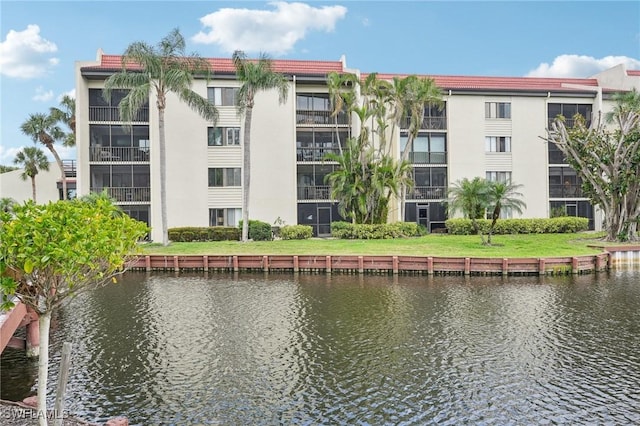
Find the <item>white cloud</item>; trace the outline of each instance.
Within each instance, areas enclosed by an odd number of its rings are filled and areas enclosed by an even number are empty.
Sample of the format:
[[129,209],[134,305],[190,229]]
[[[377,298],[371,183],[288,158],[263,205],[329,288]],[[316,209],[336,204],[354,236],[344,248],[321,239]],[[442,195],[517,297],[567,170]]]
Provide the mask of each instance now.
[[0,43],[0,74],[12,77],[26,79],[38,77],[45,74],[49,68],[58,64],[59,59],[51,55],[58,50],[56,44],[40,36],[40,29],[38,25],[28,25],[26,29],[22,31],[10,30],[7,35],[5,41]]
[[277,55],[285,54],[293,49],[294,45],[311,31],[321,31],[330,32],[334,30],[337,21],[346,15],[347,9],[342,6],[325,6],[316,8],[303,3],[289,3],[277,1],[269,3],[275,10],[260,10],[224,8],[200,18],[201,23],[208,30],[197,33],[192,39],[198,43],[219,45],[225,52],[232,52],[236,50],[242,50],[246,52],[265,52]]
[[640,60],[624,56],[607,56],[599,59],[589,56],[570,54],[567,54],[556,57],[551,65],[547,63],[542,63],[535,69],[529,72],[526,77],[549,77],[572,78],[582,78],[589,77],[610,68],[620,64],[625,64],[628,69],[640,69]]
[[75,88],[72,89],[66,92],[64,92],[58,96],[57,100],[60,102],[64,96],[68,96],[73,99],[77,98],[76,97],[76,92]]
[[54,98],[54,94],[52,90],[46,91],[45,90],[42,86],[40,86],[36,88],[36,93],[32,98],[32,100],[40,102],[46,102]]
[[10,147],[8,148],[0,145],[0,164],[5,165],[13,165],[13,161],[17,153],[25,147]]

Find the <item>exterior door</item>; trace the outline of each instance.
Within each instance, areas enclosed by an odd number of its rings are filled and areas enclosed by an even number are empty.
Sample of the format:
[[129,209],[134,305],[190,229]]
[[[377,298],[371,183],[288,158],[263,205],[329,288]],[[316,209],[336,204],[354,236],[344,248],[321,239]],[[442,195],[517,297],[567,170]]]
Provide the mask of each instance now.
[[331,207],[318,207],[318,236],[327,236],[331,235]]
[[418,224],[424,226],[428,231],[429,229],[429,204],[418,204],[417,207],[417,222]]

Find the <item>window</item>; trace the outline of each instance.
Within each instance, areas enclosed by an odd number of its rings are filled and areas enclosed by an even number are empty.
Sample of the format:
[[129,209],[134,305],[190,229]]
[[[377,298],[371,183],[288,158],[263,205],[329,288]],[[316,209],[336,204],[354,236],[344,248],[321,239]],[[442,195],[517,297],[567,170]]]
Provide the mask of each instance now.
[[[420,132],[413,142],[413,145],[409,152],[409,161],[414,164],[446,164],[446,135],[442,133],[432,133]],[[402,132],[400,136],[400,144],[401,152],[404,152],[408,139],[407,132]]]
[[[420,128],[430,130],[444,130],[447,128],[446,115],[446,105],[444,102],[442,105],[426,104],[424,110],[424,116]],[[404,130],[410,128],[411,117],[411,113],[408,112],[406,119],[401,126]]]
[[209,87],[207,90],[207,94],[208,100],[216,106],[235,106],[237,97],[238,88],[218,87]]
[[208,146],[227,146],[240,145],[240,127],[208,127]]
[[487,181],[496,182],[507,183],[511,182],[511,173],[513,172],[507,171],[487,171],[486,174],[486,179]]
[[218,187],[241,186],[241,168],[208,168],[208,187]]
[[485,118],[511,119],[511,102],[485,102]]
[[589,126],[591,122],[592,110],[592,105],[588,104],[570,104],[550,103],[547,105],[549,125],[556,118],[561,115],[565,118],[565,123],[568,127],[572,127],[574,123],[574,115],[579,114],[586,119],[586,125]]
[[579,198],[583,197],[582,190],[582,179],[579,177],[574,169],[570,167],[549,167],[549,198]]
[[296,135],[296,147],[297,161],[322,161],[327,153],[339,153],[338,140],[343,147],[349,135],[348,131],[342,131],[338,133],[326,129],[298,128]]
[[240,208],[217,208],[213,209],[209,209],[209,226],[228,226],[237,227],[242,217],[241,210]]
[[487,136],[485,139],[485,152],[511,152],[511,137],[503,137]]

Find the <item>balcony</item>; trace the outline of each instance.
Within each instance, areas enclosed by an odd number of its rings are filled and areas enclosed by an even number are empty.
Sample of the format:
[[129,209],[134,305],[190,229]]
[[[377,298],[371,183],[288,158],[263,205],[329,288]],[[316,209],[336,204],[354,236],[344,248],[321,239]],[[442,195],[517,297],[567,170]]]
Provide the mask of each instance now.
[[407,200],[438,200],[442,199],[446,197],[447,190],[447,186],[416,186],[407,190],[406,197]]
[[333,117],[330,111],[299,110],[296,110],[296,123],[300,125],[335,125],[337,120],[337,125],[348,125],[348,118],[345,112],[338,113],[337,117]]
[[582,191],[581,185],[563,184],[549,184],[549,198],[584,198],[584,195]]
[[297,161],[307,161],[305,162],[314,161],[323,161],[326,154],[331,153],[339,154],[340,150],[338,144],[327,143],[323,145],[315,145],[304,147],[298,147],[296,150]]
[[[421,127],[421,129],[432,130],[446,130],[447,126],[446,117],[424,117]],[[410,122],[410,118],[407,118],[403,125],[403,129],[408,129]]]
[[322,186],[306,186],[298,187],[298,200],[330,200],[331,192],[331,188],[327,184]]
[[446,164],[447,160],[446,152],[409,152],[409,156],[408,161],[413,164]]
[[143,202],[147,203],[150,202],[150,187],[93,187],[89,189],[93,192],[100,193],[106,190],[107,194],[118,203],[138,203]]
[[89,161],[94,162],[149,162],[149,152],[148,148],[143,149],[136,147],[97,147],[93,146],[89,148],[90,150],[90,156]]
[[[122,122],[120,115],[119,109],[118,107],[104,106],[89,106],[89,121],[98,122]],[[141,122],[148,123],[149,119],[149,107],[142,107],[137,113],[132,122]]]
[[66,179],[67,178],[74,178],[77,176],[76,161],[74,160],[62,160],[63,167]]

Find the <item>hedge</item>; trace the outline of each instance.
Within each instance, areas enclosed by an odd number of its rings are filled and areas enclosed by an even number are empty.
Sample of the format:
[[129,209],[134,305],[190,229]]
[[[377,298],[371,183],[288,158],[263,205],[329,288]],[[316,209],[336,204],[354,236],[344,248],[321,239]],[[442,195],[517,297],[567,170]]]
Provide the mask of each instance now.
[[234,241],[239,241],[242,231],[234,227],[180,227],[178,228],[171,228],[168,230],[169,240],[176,242],[209,241],[223,241],[227,240]]
[[[268,223],[257,220],[251,220],[250,218],[249,223],[248,236],[250,240],[257,241],[269,241],[273,240],[273,235],[271,225]],[[240,233],[244,222],[241,219],[239,225]]]
[[[588,230],[588,219],[581,217],[566,217],[544,218],[520,219],[501,219],[497,221],[493,234],[523,234],[546,233],[572,233]],[[470,219],[448,219],[445,223],[448,233],[456,235],[470,235],[474,233],[472,223]],[[491,224],[491,219],[479,219],[477,222],[482,233],[487,234]]]
[[311,226],[305,225],[286,225],[280,229],[280,237],[284,240],[298,240],[307,239],[311,238],[313,234],[313,230]]
[[341,239],[386,239],[408,237],[421,235],[425,232],[417,223],[409,222],[398,222],[386,224],[354,224],[346,222],[333,222],[331,225],[331,233],[333,237]]

